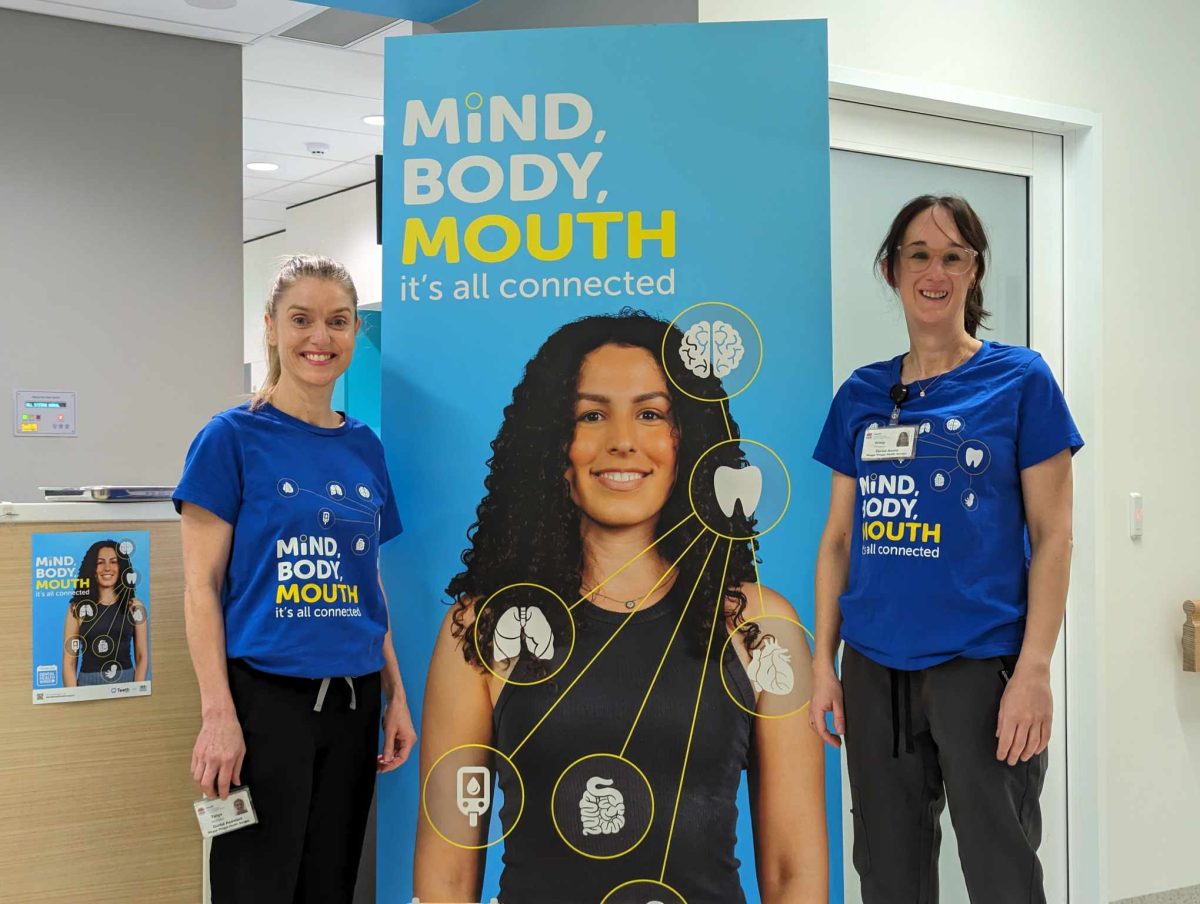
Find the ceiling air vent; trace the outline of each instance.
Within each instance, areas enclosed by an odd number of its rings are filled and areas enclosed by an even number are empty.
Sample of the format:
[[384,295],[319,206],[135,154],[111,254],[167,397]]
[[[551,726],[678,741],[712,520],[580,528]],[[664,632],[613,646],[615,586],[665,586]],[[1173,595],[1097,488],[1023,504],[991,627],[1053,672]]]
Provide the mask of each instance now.
[[335,9],[328,9],[281,33],[277,36],[305,42],[343,48],[362,40],[402,20],[389,17]]

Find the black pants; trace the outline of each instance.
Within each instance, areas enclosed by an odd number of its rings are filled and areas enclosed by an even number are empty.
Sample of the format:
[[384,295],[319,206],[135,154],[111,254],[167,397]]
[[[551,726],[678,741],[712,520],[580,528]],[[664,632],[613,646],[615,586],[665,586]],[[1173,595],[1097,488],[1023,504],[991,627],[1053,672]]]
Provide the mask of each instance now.
[[846,722],[846,752],[851,790],[854,836],[853,861],[860,878],[863,904],[936,904],[938,898],[939,819],[947,799],[971,904],[1043,904],[1045,900],[1042,869],[1036,853],[1041,839],[1040,795],[1047,763],[1046,752],[1013,767],[995,758],[997,715],[1005,681],[999,671],[1010,672],[1016,658],[958,659],[915,672],[896,672],[861,655],[847,645],[841,662]]
[[229,664],[230,687],[247,748],[240,778],[249,788],[259,824],[213,838],[210,856],[211,904],[337,904],[352,901],[366,823],[374,789],[380,710],[380,679],[377,673],[354,679],[354,694],[344,678],[331,679],[319,711],[314,711],[322,681],[268,675],[233,659]]

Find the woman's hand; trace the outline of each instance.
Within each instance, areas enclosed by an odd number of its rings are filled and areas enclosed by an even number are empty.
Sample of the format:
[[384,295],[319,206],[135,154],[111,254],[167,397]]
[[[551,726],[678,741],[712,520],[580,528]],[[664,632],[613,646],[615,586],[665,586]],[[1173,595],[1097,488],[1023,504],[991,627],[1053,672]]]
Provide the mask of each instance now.
[[999,709],[996,736],[998,740],[996,760],[1006,760],[1011,767],[1019,761],[1026,762],[1046,749],[1050,739],[1053,714],[1053,702],[1048,667],[1035,669],[1024,668],[1019,663],[1004,690]]
[[415,746],[417,737],[406,701],[403,697],[391,697],[386,704],[382,718],[383,738],[383,752],[377,757],[377,773],[382,774],[396,769],[407,760]]
[[235,712],[229,711],[204,717],[202,727],[195,744],[192,757],[192,777],[204,795],[224,799],[228,796],[230,785],[241,785],[240,773],[246,750],[242,730]]
[[[833,668],[829,666],[814,665],[814,679],[813,694],[809,709],[809,724],[824,742],[835,748],[840,748],[842,744],[841,736],[845,731],[845,723],[842,686]],[[831,711],[833,715],[834,729],[832,733],[828,729],[825,715]]]

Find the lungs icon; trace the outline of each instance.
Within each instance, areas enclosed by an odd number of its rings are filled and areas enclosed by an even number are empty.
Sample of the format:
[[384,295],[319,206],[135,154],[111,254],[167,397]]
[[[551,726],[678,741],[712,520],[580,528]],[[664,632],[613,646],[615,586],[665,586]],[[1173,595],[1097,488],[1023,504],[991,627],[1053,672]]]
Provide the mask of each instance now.
[[516,606],[503,613],[497,623],[493,637],[494,657],[498,665],[504,660],[510,660],[519,656],[523,646],[536,658],[544,660],[552,659],[554,652],[554,641],[553,632],[543,612],[537,606]]

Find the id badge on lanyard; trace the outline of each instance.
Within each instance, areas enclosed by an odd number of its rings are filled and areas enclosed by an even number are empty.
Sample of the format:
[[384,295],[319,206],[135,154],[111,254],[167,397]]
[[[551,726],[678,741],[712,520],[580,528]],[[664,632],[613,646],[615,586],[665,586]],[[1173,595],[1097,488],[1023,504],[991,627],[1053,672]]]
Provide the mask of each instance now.
[[874,426],[866,430],[862,451],[862,461],[887,461],[910,460],[916,456],[916,449],[918,425],[901,425],[899,421],[901,404],[905,401],[908,395],[907,388],[898,383],[888,393],[894,404],[889,423],[886,427]]
[[907,460],[915,458],[918,425],[897,425],[868,429],[865,434],[862,451],[862,461],[884,461]]

